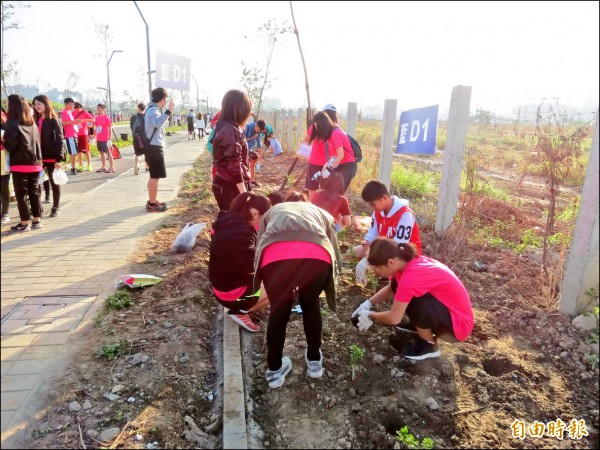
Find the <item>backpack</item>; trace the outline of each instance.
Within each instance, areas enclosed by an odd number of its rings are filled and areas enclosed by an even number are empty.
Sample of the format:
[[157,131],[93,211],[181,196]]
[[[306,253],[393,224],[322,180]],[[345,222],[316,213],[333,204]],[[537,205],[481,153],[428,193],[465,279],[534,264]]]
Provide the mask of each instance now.
[[186,115],[187,123],[187,124],[193,126],[194,124],[194,116],[192,115],[188,115],[187,117]]
[[134,124],[133,133],[133,146],[135,151],[143,154],[144,150],[150,147],[150,143],[154,136],[158,128],[155,128],[150,138],[147,137],[145,130],[145,117],[149,107],[144,114],[143,120],[136,119]]
[[354,154],[355,159],[357,163],[361,162],[363,157],[361,148],[357,141],[351,136],[347,135],[350,141]]

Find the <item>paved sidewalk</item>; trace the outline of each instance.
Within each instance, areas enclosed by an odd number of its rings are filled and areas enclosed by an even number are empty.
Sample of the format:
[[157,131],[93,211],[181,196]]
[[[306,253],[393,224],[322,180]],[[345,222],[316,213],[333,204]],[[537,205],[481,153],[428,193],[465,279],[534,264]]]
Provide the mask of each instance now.
[[[146,213],[148,174],[142,171],[139,176],[134,176],[132,167],[121,175],[74,199],[63,207],[61,217],[42,219],[43,229],[23,233],[3,232],[1,243],[1,448],[9,448],[19,431],[24,429],[40,407],[41,392],[50,386],[52,377],[60,374],[67,362],[67,357],[77,348],[78,334],[102,305],[104,298],[114,292],[114,279],[127,272],[128,258],[134,251],[137,240],[158,227],[167,213]],[[176,199],[181,176],[190,169],[201,152],[198,141],[187,141],[183,133],[182,140],[165,150],[168,178],[160,180],[158,198],[170,204]]]

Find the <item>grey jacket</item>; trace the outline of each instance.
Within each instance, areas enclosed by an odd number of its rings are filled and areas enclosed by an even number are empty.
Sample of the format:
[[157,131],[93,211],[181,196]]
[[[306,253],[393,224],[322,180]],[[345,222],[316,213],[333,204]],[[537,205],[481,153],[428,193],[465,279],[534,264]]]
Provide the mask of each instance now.
[[339,250],[333,217],[325,211],[311,203],[305,202],[285,202],[276,205],[267,211],[263,217],[258,234],[258,243],[256,251],[254,264],[255,272],[255,287],[260,283],[260,263],[263,250],[269,245],[276,242],[295,241],[302,241],[314,243],[324,248],[330,254],[332,263],[332,273],[328,281],[328,285],[325,291],[328,305],[331,310],[336,311],[336,280],[342,269],[342,258]]
[[[164,126],[168,119],[169,115],[165,112],[163,113],[159,106],[153,102],[150,102],[145,113],[145,132],[148,139],[150,139],[153,133],[154,135],[151,140],[150,144],[154,146],[165,147],[165,137]],[[153,131],[156,129],[156,132]]]

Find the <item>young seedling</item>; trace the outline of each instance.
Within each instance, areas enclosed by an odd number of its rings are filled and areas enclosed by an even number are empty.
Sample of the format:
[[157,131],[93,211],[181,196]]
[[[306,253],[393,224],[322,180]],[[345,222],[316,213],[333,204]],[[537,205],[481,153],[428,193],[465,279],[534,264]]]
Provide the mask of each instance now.
[[433,439],[426,437],[420,442],[409,430],[408,426],[404,426],[399,430],[396,433],[395,439],[404,444],[407,448],[412,449],[433,449],[434,445]]
[[351,380],[353,381],[355,378],[355,369],[361,362],[365,355],[365,349],[361,348],[358,344],[351,344],[349,347],[349,362],[351,369]]

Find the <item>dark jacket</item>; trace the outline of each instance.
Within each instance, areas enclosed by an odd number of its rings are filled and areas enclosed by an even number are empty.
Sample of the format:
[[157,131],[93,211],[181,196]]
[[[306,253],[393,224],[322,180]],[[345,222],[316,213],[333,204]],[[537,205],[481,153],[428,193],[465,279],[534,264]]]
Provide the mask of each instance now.
[[209,263],[209,279],[213,287],[220,291],[227,292],[243,286],[252,286],[254,273],[254,262],[257,232],[253,227],[249,225],[248,221],[237,212],[225,211],[220,211],[216,221],[213,223]]
[[216,170],[215,176],[233,184],[237,184],[242,182],[246,183],[250,182],[248,151],[248,146],[243,131],[237,126],[231,122],[222,119],[217,123],[212,141],[213,153],[213,164]]
[[142,113],[137,113],[133,115],[132,115],[130,119],[130,129],[132,130],[132,134],[134,132],[134,128],[137,121],[138,120],[143,120],[144,118],[144,114]]
[[10,161],[11,167],[22,165],[42,166],[42,156],[38,129],[36,125],[22,125],[13,119],[9,119],[5,124],[4,143],[5,149],[10,153]]
[[62,124],[59,118],[45,119],[42,122],[41,134],[40,138],[42,155],[42,159],[54,159],[58,162],[66,161],[66,154],[64,146],[64,137]]

